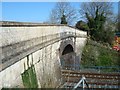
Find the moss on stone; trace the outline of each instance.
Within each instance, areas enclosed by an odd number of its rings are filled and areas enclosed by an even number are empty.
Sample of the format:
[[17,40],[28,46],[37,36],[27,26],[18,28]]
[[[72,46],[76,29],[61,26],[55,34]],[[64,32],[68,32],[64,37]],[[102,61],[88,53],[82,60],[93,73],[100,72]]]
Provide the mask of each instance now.
[[32,66],[28,68],[28,69],[24,71],[25,72],[21,74],[22,76],[22,80],[25,87],[26,88],[38,88],[38,85],[35,71],[34,65],[32,65]]

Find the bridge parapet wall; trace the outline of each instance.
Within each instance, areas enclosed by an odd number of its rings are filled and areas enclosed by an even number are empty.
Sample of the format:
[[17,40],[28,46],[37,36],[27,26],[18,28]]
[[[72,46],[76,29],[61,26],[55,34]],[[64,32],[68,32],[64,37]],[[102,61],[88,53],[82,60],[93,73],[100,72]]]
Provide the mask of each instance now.
[[[25,27],[21,26],[23,27],[0,27],[2,28],[2,32],[0,32],[2,36],[1,41],[3,42],[1,43],[0,44],[0,49],[3,51],[1,52],[0,53],[1,54],[0,61],[2,61],[2,64],[7,61],[11,59],[12,58],[13,60],[13,57],[19,55],[19,54],[27,51],[29,53],[25,53],[28,54],[35,52],[36,50],[41,48],[46,45],[51,44],[51,43],[71,36],[72,37],[78,36],[81,37],[86,37],[86,32],[80,31],[79,31],[76,29],[70,27],[64,26],[45,26],[29,27]],[[15,60],[16,61],[12,60],[8,63],[6,64],[8,65],[3,65],[2,68],[3,69],[8,66],[16,62],[17,61],[19,60],[15,59]],[[39,45],[38,48],[35,49],[30,51],[30,48],[37,47],[35,46]],[[22,55],[23,56],[18,57],[18,59],[23,58],[25,54]]]
[[[17,25],[10,26],[0,27],[2,30],[0,33],[0,34],[2,37],[0,39],[1,43],[0,44],[0,50],[2,50],[2,52],[0,52],[1,57],[0,58],[0,77],[3,78],[5,75],[5,79],[2,79],[1,78],[0,84],[4,86],[1,87],[8,87],[15,86],[15,84],[21,84],[22,83],[20,74],[24,72],[24,63],[27,64],[27,58],[28,56],[30,60],[32,63],[32,56],[33,58],[33,63],[35,66],[36,71],[39,84],[39,87],[44,87],[39,83],[44,83],[44,80],[41,79],[43,78],[38,76],[42,75],[40,76],[49,75],[47,76],[51,75],[51,80],[53,80],[53,83],[51,87],[56,87],[56,85],[61,84],[56,82],[61,81],[60,71],[59,69],[60,67],[59,54],[60,43],[68,38],[70,39],[75,41],[75,37],[76,39],[76,44],[80,44],[75,47],[78,48],[82,42],[83,44],[86,38],[86,32],[80,31],[74,28],[63,25],[42,25],[30,26],[29,23],[26,27],[26,25],[15,26]],[[12,79],[16,83],[13,84],[10,84]],[[47,78],[45,81],[47,82]],[[71,39],[69,38],[73,38],[74,39]],[[53,77],[54,75],[55,79]],[[10,77],[13,76],[12,78]],[[83,42],[82,40],[83,38]]]
[[80,35],[84,37],[85,35],[86,37],[86,32],[80,31],[76,29],[70,27],[64,26],[38,26],[36,27],[0,27],[2,30],[0,33],[2,37],[0,41],[2,41],[2,43],[0,43],[0,47],[16,43],[23,41],[29,40],[35,38],[37,38],[43,36],[50,35],[58,33],[67,32],[67,33],[71,32],[72,33],[76,33],[76,35]]

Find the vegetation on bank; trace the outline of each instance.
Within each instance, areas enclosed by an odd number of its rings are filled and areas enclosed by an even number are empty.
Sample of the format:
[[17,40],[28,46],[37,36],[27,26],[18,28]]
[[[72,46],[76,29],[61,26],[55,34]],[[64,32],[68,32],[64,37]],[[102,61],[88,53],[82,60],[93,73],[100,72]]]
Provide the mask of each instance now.
[[88,40],[86,46],[84,48],[82,56],[81,64],[83,67],[96,66],[96,67],[98,66],[109,67],[107,66],[114,67],[118,67],[119,65],[120,53],[118,52],[113,50],[107,46],[96,42],[91,40]]

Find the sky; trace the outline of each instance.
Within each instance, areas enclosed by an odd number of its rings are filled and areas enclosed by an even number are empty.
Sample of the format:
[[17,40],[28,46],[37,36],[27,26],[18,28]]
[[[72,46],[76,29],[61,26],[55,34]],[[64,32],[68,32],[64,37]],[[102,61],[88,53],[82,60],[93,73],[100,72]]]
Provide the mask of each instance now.
[[[49,17],[51,11],[54,7],[56,3],[57,2],[2,2],[2,20],[5,21],[12,21],[27,22],[41,22],[41,23],[46,21],[50,18]],[[80,3],[82,2],[70,2],[72,6],[78,10],[80,7]],[[113,7],[114,13],[118,13],[118,4],[116,1],[114,4],[113,2]]]

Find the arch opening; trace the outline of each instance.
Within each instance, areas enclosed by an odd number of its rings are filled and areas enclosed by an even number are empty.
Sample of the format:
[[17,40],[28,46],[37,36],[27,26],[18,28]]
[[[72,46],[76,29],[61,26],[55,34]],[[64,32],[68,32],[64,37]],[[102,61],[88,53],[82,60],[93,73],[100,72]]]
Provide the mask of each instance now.
[[69,40],[67,41],[61,42],[60,49],[59,48],[60,53],[59,53],[61,65],[62,69],[64,69],[67,70],[65,69],[70,70],[79,70],[80,69],[80,65],[78,64],[80,64],[79,59],[75,51],[75,43],[73,41]]
[[63,69],[73,69],[74,68],[75,60],[75,54],[73,46],[70,44],[69,44],[66,46],[65,47],[62,52],[61,55],[61,64]]
[[64,49],[62,53],[62,55],[63,55],[74,52],[72,45],[68,44]]

